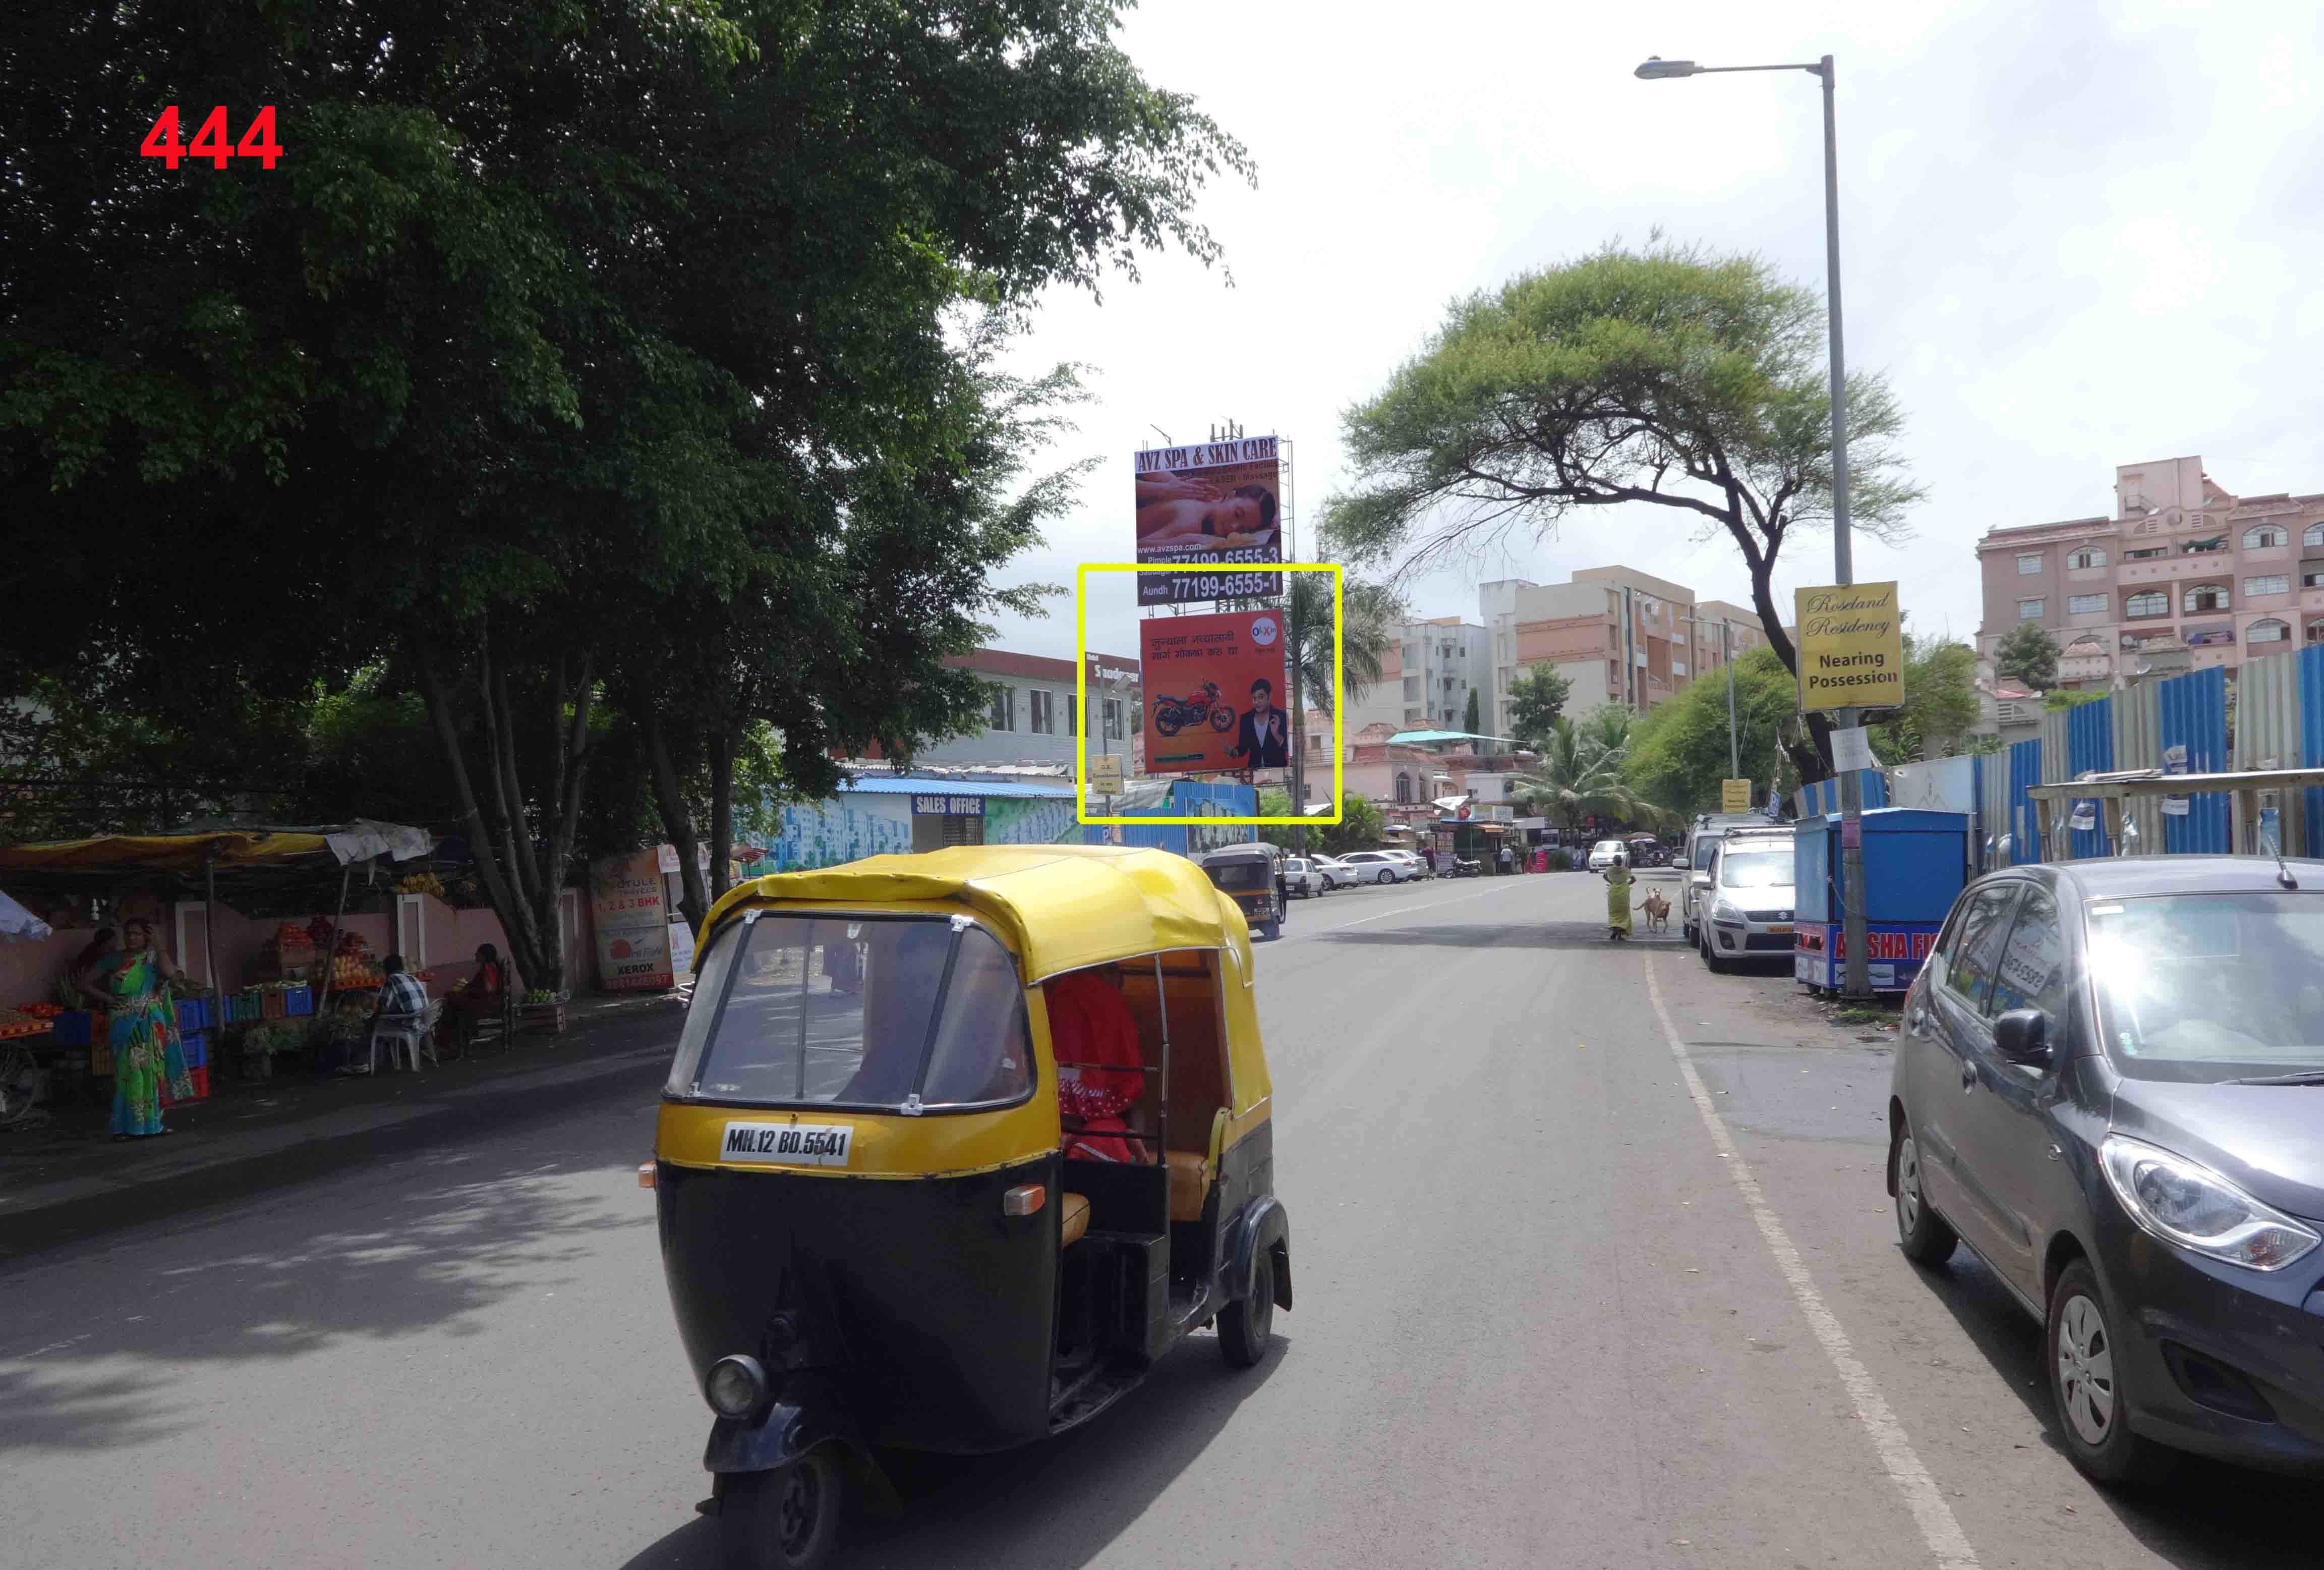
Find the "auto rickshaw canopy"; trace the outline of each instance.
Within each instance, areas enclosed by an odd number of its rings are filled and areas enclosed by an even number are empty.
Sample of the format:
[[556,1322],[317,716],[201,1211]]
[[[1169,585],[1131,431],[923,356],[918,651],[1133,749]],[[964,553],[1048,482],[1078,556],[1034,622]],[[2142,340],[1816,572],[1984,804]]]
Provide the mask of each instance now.
[[1238,908],[1194,862],[1170,852],[1120,845],[967,845],[910,854],[884,854],[824,869],[770,874],[734,886],[708,912],[696,948],[697,966],[711,931],[738,905],[773,904],[901,910],[938,901],[956,901],[990,922],[1020,959],[1028,984],[1091,966],[1177,949],[1229,949],[1243,978],[1253,974],[1248,928]]

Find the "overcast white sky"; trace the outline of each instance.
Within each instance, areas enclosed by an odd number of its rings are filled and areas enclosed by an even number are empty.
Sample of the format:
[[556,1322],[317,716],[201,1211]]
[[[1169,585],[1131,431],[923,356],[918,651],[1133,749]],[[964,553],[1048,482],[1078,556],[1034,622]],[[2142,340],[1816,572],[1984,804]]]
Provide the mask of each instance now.
[[[1818,82],[1803,72],[1638,82],[1631,69],[1650,53],[1723,65],[1837,58],[1843,281],[1849,366],[1886,371],[1911,420],[1904,444],[1930,494],[1900,550],[1858,539],[1857,577],[1899,578],[1915,628],[1973,633],[1979,614],[1973,541],[1986,528],[2110,513],[2115,465],[2197,453],[2220,485],[2242,494],[2324,489],[2318,387],[2324,355],[2324,5],[2024,3],[1938,5],[1465,3],[1432,6],[1152,0],[1130,16],[1123,42],[1150,81],[1191,94],[1255,155],[1259,186],[1213,185],[1197,212],[1223,243],[1233,283],[1176,255],[1150,259],[1141,282],[1111,280],[1102,304],[1062,291],[1046,300],[1022,362],[1086,361],[1099,398],[1059,457],[1102,454],[1077,509],[1010,576],[1070,584],[1075,562],[1127,559],[1132,449],[1200,438],[1222,417],[1294,439],[1303,557],[1317,505],[1343,482],[1339,417],[1418,347],[1451,299],[1661,226],[1673,238],[1758,253],[1820,289],[1824,269]],[[1443,573],[1417,586],[1416,611],[1476,619],[1479,576],[1560,580],[1572,568],[1620,561],[1748,604],[1740,559],[1656,507],[1594,512],[1487,572]],[[1092,645],[1135,653],[1130,586],[1113,577],[1091,596]],[[1001,647],[1071,657],[1074,625],[1069,599],[1047,620],[1001,624]],[[1777,589],[1830,579],[1829,534],[1793,541]]]

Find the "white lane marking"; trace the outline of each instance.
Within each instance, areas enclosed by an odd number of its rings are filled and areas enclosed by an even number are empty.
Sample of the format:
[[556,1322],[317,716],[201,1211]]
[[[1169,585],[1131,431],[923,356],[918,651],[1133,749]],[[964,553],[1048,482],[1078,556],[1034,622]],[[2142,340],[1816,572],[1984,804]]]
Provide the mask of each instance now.
[[[1307,937],[1312,937],[1397,915],[1411,915],[1464,902],[1487,894],[1505,891],[1506,884],[1447,900],[1413,907],[1399,907],[1312,932],[1303,930],[1286,935],[1285,941],[1292,941]],[[1513,879],[1508,882],[1513,884],[1517,881]]]
[[1732,1140],[1681,1039],[1664,998],[1651,954],[1644,962],[1650,998],[1691,1096],[1733,1182],[1742,1196],[1803,1313],[1845,1388],[1866,1430],[1941,1570],[1978,1570],[1975,1552],[1874,1379],[1855,1354],[1846,1333],[1816,1288],[1798,1251]]

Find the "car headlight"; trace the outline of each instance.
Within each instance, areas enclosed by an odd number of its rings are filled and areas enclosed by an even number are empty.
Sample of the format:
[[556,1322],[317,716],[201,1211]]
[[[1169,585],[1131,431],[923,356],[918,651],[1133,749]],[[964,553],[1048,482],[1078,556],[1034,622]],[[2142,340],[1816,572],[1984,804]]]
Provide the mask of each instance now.
[[768,1389],[766,1374],[756,1358],[740,1354],[724,1357],[714,1364],[705,1382],[705,1396],[716,1413],[726,1418],[742,1419],[752,1416],[763,1402]]
[[1712,908],[1712,919],[1714,922],[1724,925],[1743,925],[1745,920],[1743,913],[1732,902],[1722,897],[1715,901]]
[[2101,1164],[2110,1187],[2134,1221],[2148,1233],[2193,1252],[2259,1271],[2273,1272],[2300,1260],[2324,1241],[2310,1227],[2264,1204],[2209,1168],[2161,1148],[2121,1135],[2108,1135],[2101,1148]]

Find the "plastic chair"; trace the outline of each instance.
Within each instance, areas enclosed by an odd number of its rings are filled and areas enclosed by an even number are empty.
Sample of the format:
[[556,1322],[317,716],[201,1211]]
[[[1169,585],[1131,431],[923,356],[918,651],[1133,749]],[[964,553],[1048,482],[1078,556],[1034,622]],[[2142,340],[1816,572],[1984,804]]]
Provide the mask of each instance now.
[[376,1073],[381,1048],[385,1047],[389,1067],[395,1067],[399,1050],[407,1055],[411,1071],[419,1072],[422,1052],[441,1067],[441,1060],[433,1043],[433,1032],[444,1009],[441,999],[431,1001],[426,1010],[418,1016],[383,1017],[371,1037],[371,1067]]

